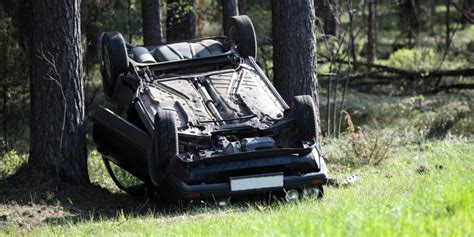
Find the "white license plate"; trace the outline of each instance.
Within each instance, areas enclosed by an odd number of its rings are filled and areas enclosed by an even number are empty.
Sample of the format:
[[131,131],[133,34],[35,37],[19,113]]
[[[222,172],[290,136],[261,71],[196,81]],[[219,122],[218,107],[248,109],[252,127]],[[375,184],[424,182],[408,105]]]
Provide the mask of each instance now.
[[253,176],[237,177],[231,177],[230,180],[231,191],[238,191],[258,189],[278,187],[283,187],[283,176],[282,172],[277,174],[270,174]]

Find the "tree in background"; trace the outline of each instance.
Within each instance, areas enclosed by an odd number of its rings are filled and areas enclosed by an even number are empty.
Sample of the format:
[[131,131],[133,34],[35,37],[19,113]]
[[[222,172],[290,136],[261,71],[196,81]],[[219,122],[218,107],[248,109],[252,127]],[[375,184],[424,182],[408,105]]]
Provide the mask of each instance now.
[[145,45],[156,45],[160,44],[162,40],[161,37],[161,31],[160,0],[141,0],[141,4],[143,21],[143,36]]
[[316,66],[316,50],[315,21],[314,3],[313,0],[302,0],[298,1],[290,0],[272,0],[272,16],[274,81],[275,86],[282,96],[287,102],[292,101],[293,97],[297,95],[312,95],[316,106],[317,133],[320,134],[319,119],[319,87],[315,72]]
[[166,31],[166,38],[167,42],[177,41],[182,40],[191,39],[195,38],[196,32],[196,17],[194,4],[194,0],[167,0],[167,8]]
[[55,177],[64,181],[77,184],[84,184],[89,183],[87,168],[87,156],[85,134],[83,76],[81,52],[80,0],[44,0],[42,1],[31,1],[32,26],[32,33],[30,51],[30,74],[31,122],[30,153],[29,164],[47,174],[52,170]]
[[[418,32],[420,32],[420,28],[422,27],[421,22],[421,10],[418,5],[418,1],[413,0],[409,0],[400,5],[399,15],[400,13],[400,30],[402,34],[408,41],[408,47],[411,48],[415,46],[416,40],[418,37]],[[434,15],[436,12],[436,4],[431,4],[430,9],[432,16],[432,20],[435,21]],[[434,31],[434,26],[431,26],[432,30]]]
[[376,57],[376,50],[377,28],[377,5],[376,0],[369,0],[368,3],[368,19],[367,46],[366,50],[367,50],[366,54],[367,62],[369,63],[373,63]]
[[104,20],[104,16],[103,12],[108,2],[107,0],[81,0],[81,21],[83,32],[85,36],[86,43],[85,66],[86,68],[98,63],[99,59],[100,51],[100,45],[102,33],[102,25]]
[[324,34],[327,35],[337,36],[339,32],[339,28],[341,12],[340,0],[314,0],[315,9],[316,17],[320,19],[322,26],[323,31],[324,29]]
[[232,16],[236,16],[239,15],[238,2],[238,0],[221,0],[223,16],[223,29],[224,35],[227,35],[227,30],[231,21]]

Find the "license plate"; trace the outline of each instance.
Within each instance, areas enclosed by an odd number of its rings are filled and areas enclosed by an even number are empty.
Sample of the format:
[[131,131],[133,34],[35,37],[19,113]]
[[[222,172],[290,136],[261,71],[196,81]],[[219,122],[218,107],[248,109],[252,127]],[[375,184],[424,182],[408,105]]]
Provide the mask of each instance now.
[[239,191],[259,189],[268,188],[279,187],[283,187],[283,173],[274,173],[272,174],[268,174],[251,176],[239,177],[231,177],[230,180],[231,191]]

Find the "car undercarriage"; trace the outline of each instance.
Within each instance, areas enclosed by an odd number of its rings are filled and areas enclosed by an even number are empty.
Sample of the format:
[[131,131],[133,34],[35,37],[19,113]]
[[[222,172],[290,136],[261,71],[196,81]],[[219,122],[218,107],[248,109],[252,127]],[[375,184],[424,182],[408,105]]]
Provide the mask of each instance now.
[[[102,68],[104,92],[113,106],[108,109],[101,107],[95,112],[93,136],[99,150],[103,155],[109,173],[120,188],[131,194],[157,193],[160,198],[170,201],[193,200],[260,194],[285,194],[289,190],[297,192],[312,190],[317,197],[323,194],[322,185],[327,181],[327,170],[323,159],[320,155],[316,141],[317,134],[314,103],[309,95],[296,96],[290,107],[281,97],[256,62],[256,39],[252,23],[247,16],[233,17],[234,22],[229,30],[231,37],[220,37],[167,44],[151,47],[134,46],[126,43],[118,32],[109,32],[104,35]],[[120,183],[110,167],[109,161],[116,164],[143,182],[143,185],[128,187]]]

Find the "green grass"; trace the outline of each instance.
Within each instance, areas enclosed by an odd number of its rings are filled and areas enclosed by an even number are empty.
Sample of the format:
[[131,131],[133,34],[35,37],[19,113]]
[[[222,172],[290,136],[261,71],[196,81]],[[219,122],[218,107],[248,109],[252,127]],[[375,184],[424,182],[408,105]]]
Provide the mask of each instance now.
[[[193,209],[178,215],[169,216],[165,213],[158,213],[141,216],[130,216],[120,215],[113,219],[83,220],[79,223],[66,222],[62,225],[53,225],[42,227],[23,233],[35,235],[60,235],[65,236],[74,235],[110,235],[199,236],[246,236],[251,235],[276,236],[385,236],[389,235],[402,236],[470,236],[474,235],[474,164],[473,166],[474,143],[468,143],[435,141],[427,143],[423,146],[406,146],[395,154],[393,158],[378,167],[368,166],[363,168],[336,174],[342,176],[349,174],[357,174],[360,181],[353,186],[346,188],[328,188],[323,200],[306,200],[296,203],[275,205],[245,204],[233,205],[221,211],[214,206]],[[430,170],[422,175],[415,171],[421,165],[427,165]],[[12,228],[5,228],[6,233],[14,234],[16,230]]]

